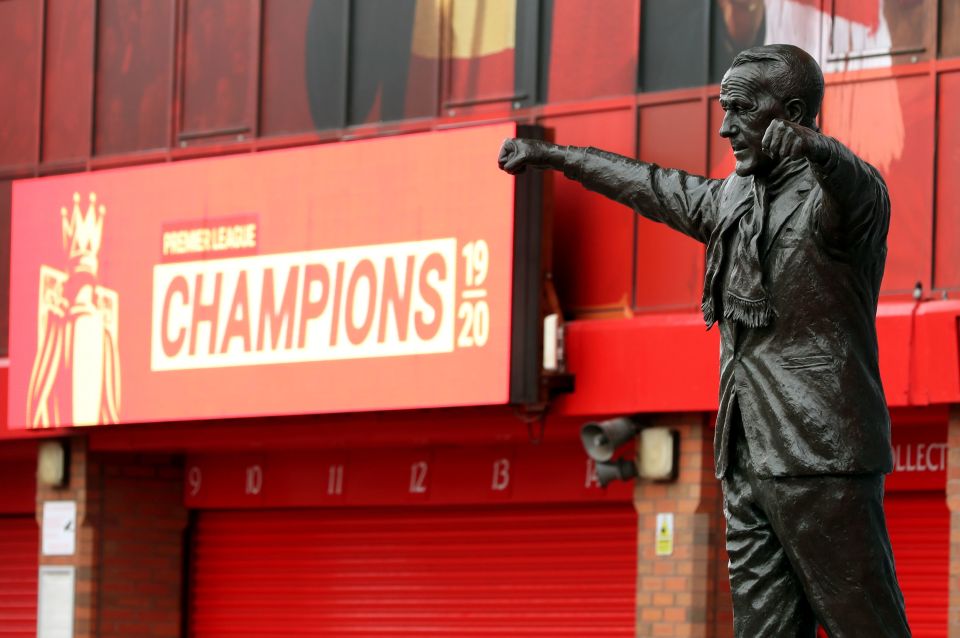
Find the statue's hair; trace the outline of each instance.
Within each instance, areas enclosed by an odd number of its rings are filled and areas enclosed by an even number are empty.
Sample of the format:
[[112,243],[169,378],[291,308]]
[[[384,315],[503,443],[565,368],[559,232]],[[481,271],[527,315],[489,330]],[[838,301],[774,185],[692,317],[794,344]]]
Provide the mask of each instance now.
[[783,102],[796,98],[801,100],[805,107],[805,118],[799,124],[816,129],[816,118],[820,109],[824,93],[824,80],[822,72],[814,58],[801,48],[786,44],[772,44],[749,48],[739,53],[732,62],[730,69],[749,63],[762,63],[766,67],[765,76],[769,90]]

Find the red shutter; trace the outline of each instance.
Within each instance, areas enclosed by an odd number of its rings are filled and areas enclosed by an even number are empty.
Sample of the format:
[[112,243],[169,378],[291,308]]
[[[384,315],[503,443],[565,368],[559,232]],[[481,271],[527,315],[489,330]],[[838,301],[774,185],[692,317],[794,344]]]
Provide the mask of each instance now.
[[889,532],[896,562],[897,573],[905,598],[907,615],[914,638],[939,638],[947,636],[950,514],[946,504],[944,491],[924,492],[892,492],[885,496],[885,507]]
[[191,636],[278,636],[580,636],[635,636],[636,514],[630,504],[528,506],[220,511],[199,512],[195,518],[190,606]]
[[0,516],[0,638],[35,638],[37,630],[38,535],[39,531],[33,516]]

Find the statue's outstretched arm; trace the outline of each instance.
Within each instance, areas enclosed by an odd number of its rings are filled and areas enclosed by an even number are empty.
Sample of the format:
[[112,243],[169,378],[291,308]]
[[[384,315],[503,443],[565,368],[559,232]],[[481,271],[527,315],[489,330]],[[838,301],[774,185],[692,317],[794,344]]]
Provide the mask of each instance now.
[[680,170],[660,168],[656,165],[593,148],[558,145],[538,140],[507,139],[499,154],[499,166],[510,174],[518,174],[530,166],[537,168],[550,168],[563,172],[565,176],[579,182],[589,189],[630,207],[647,218],[663,223],[705,244],[717,222],[719,191],[724,182],[688,174]]

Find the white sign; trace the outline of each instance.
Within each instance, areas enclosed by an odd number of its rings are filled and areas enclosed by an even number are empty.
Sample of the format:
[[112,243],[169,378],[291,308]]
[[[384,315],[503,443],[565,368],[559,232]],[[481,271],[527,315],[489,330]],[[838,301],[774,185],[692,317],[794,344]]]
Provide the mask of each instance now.
[[51,556],[55,555],[66,556],[75,555],[76,545],[77,507],[75,501],[46,501],[43,506],[42,539],[42,555]]
[[674,544],[674,513],[658,513],[656,519],[656,548],[655,552],[657,556],[667,556],[672,555]]
[[[162,264],[154,267],[151,370],[159,371],[416,355],[454,351],[457,253],[456,237],[410,242]],[[489,326],[489,305],[480,300],[459,307],[458,316],[471,315],[470,331],[461,330],[460,347],[485,345]],[[474,288],[469,296],[479,299],[482,291]]]
[[38,638],[73,638],[74,599],[75,585],[75,568],[71,566],[42,566],[39,570],[39,588],[37,631]]

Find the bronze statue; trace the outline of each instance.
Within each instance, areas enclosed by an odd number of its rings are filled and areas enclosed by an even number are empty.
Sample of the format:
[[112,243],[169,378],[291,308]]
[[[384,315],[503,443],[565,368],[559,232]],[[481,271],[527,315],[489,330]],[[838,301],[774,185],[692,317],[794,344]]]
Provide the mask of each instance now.
[[882,508],[884,474],[892,470],[889,417],[879,372],[875,316],[885,260],[890,207],[886,186],[880,174],[839,142],[820,133],[815,121],[823,98],[824,77],[814,58],[790,44],[752,47],[736,56],[721,83],[720,102],[726,114],[719,134],[730,141],[736,160],[735,172],[723,180],[700,177],[591,148],[559,146],[537,140],[506,140],[499,155],[500,168],[514,175],[528,166],[557,169],[573,180],[706,244],[706,271],[701,309],[708,328],[718,322],[721,336],[720,398],[715,439],[715,474],[722,482],[736,635],[746,638],[815,635],[818,621],[833,638],[910,636]]

